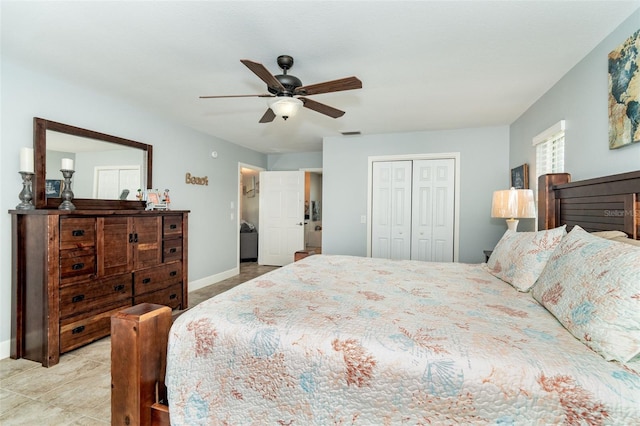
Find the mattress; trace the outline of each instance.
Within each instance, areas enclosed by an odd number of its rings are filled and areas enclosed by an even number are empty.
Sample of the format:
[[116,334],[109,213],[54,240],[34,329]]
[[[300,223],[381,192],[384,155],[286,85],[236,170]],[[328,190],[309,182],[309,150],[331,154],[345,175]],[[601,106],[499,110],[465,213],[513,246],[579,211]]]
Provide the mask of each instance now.
[[344,256],[316,255],[263,275],[200,304],[179,317],[170,331],[166,376],[172,425],[220,424],[363,424],[557,424],[627,424],[640,422],[640,375],[628,366],[605,360],[576,339],[527,293],[521,293],[486,272],[481,265],[400,261]]

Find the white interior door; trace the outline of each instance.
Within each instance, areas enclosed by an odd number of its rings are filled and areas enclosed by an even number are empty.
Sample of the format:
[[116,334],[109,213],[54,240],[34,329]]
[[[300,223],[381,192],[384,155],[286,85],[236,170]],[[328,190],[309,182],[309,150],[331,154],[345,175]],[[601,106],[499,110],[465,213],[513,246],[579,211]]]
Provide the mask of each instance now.
[[119,184],[118,169],[99,169],[95,171],[97,176],[96,183],[96,197],[100,199],[117,199],[119,194]]
[[304,200],[305,176],[303,171],[271,171],[267,172],[260,172],[259,220],[260,224],[259,251],[258,263],[262,265],[269,265],[282,266],[293,262],[295,252],[304,249]]
[[410,259],[411,253],[411,197],[412,161],[396,161],[394,162],[379,162],[373,163],[372,229],[372,257],[399,259]]
[[128,189],[129,191],[126,200],[135,200],[137,189],[142,189],[140,185],[140,178],[141,174],[139,169],[121,169],[119,175],[119,185],[120,185],[118,197],[119,197],[123,190]]
[[444,262],[451,262],[454,258],[454,235],[455,161],[451,159],[439,159],[437,160],[417,160],[413,162],[412,241],[411,258],[416,260]]
[[141,179],[140,166],[99,166],[94,168],[94,197],[101,199],[119,199],[123,190],[128,189],[129,193],[127,197],[128,200],[134,200],[136,195],[137,189],[145,189],[140,186]]

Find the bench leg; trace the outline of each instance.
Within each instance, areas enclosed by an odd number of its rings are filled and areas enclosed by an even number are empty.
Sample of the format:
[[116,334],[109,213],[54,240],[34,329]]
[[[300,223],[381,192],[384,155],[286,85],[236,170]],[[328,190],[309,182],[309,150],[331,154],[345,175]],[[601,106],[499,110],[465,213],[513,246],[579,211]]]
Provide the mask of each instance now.
[[168,334],[172,321],[172,310],[166,306],[145,303],[120,311],[111,318],[111,425],[152,425],[152,406],[164,397],[166,402],[166,391],[164,383]]

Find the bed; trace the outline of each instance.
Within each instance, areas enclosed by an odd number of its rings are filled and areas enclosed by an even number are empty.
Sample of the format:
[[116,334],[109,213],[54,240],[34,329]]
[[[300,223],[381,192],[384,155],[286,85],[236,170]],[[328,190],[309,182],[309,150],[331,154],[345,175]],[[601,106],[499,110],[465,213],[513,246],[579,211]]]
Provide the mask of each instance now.
[[[322,255],[312,256],[242,284],[180,315],[171,328],[171,310],[157,305],[139,305],[116,315],[112,321],[112,423],[117,424],[337,424],[472,424],[507,423],[627,424],[640,422],[640,247],[620,241],[622,235],[609,233],[595,236],[589,232],[625,230],[625,240],[638,240],[640,171],[571,184],[568,174],[546,175],[540,180],[539,209],[544,231],[533,233],[505,233],[487,264],[431,263]],[[575,264],[589,265],[577,273]]]

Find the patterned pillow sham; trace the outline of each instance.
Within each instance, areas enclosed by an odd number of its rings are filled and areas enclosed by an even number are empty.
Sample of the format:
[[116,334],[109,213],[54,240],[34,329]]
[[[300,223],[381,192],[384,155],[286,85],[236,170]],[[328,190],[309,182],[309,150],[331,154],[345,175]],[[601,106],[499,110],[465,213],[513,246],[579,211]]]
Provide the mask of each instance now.
[[508,283],[518,290],[524,292],[528,291],[535,283],[545,266],[554,249],[566,234],[565,225],[554,229],[535,232],[516,232],[507,230],[496,246],[487,263],[487,268],[490,273]]
[[533,297],[549,310],[573,335],[606,359],[627,362],[640,354],[640,248],[627,244],[592,236],[577,225],[561,242],[549,260],[532,292]]

